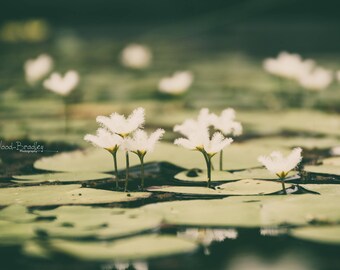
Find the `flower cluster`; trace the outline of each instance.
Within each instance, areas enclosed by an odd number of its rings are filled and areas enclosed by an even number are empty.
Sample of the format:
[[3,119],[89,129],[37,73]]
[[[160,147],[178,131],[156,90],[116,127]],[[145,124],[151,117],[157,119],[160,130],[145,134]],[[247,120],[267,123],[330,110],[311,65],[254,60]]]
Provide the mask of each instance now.
[[141,188],[144,189],[144,158],[146,154],[153,151],[156,143],[160,140],[164,133],[164,129],[158,129],[149,136],[142,128],[145,122],[145,112],[143,108],[136,108],[129,117],[116,113],[111,114],[109,117],[103,116],[98,116],[96,120],[102,127],[98,129],[96,135],[87,134],[84,138],[85,140],[100,148],[106,149],[108,151],[113,155],[116,180],[116,186],[118,189],[118,177],[117,156],[117,152],[120,148],[125,153],[126,161],[125,191],[127,191],[128,186],[129,168],[129,151],[135,154],[139,157],[141,164]]
[[[212,164],[210,159],[218,153],[220,153],[220,170],[223,170],[223,164],[222,153],[223,149],[232,143],[233,139],[224,136],[230,135],[239,136],[242,132],[242,127],[240,123],[235,121],[235,111],[229,108],[223,111],[219,117],[213,113],[210,113],[208,109],[204,108],[200,112],[197,119],[187,119],[180,125],[176,125],[173,130],[180,133],[186,137],[184,138],[175,139],[175,144],[191,150],[196,150],[202,153],[205,159],[207,165],[208,181],[208,187],[210,187],[211,181],[211,170]],[[213,127],[214,131],[210,137],[210,128]]]
[[282,78],[293,80],[299,83],[300,86],[306,89],[311,90],[321,90],[325,89],[332,83],[333,79],[333,72],[324,68],[320,67],[316,65],[315,61],[309,59],[305,60],[298,54],[293,54],[286,52],[282,52],[275,58],[271,58],[265,59],[263,63],[263,67],[267,72]]
[[54,63],[52,57],[46,54],[41,54],[35,59],[30,59],[26,61],[24,65],[25,77],[26,80],[29,85],[34,85],[39,81],[41,80],[50,73],[53,68]]
[[79,82],[79,75],[76,71],[72,70],[66,72],[64,76],[56,72],[52,73],[49,78],[44,81],[43,85],[46,89],[58,94],[62,96],[66,96],[72,91],[76,88]]

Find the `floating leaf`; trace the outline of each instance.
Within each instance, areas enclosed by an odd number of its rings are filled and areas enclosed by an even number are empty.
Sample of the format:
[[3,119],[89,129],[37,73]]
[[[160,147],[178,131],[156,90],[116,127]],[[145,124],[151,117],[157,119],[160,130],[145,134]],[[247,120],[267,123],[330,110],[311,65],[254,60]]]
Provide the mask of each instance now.
[[[179,173],[174,176],[175,179],[180,181],[192,183],[206,183],[207,181],[207,171],[205,170],[201,170],[199,171],[195,170],[192,170],[188,171],[184,171]],[[225,182],[239,180],[240,178],[236,176],[232,173],[224,171],[212,171],[212,182]]]
[[197,244],[191,241],[171,236],[144,235],[146,236],[140,236],[109,242],[82,242],[59,240],[53,240],[49,243],[53,249],[60,252],[82,260],[93,261],[121,260],[123,261],[128,260],[147,259],[193,252],[198,248]]
[[25,241],[30,239],[34,237],[35,234],[34,229],[34,223],[16,223],[8,221],[4,221],[0,220],[0,245],[5,245],[3,246],[12,245],[20,245]]
[[230,203],[226,200],[192,200],[190,201],[177,201],[151,204],[141,207],[148,212],[160,215],[164,218],[165,222],[176,225],[199,226],[224,227],[257,227],[261,226],[260,213],[260,203]]
[[304,169],[306,172],[318,174],[338,175],[340,175],[340,166],[332,165],[320,165],[318,166],[305,166]]
[[288,147],[286,148],[301,147],[307,149],[321,149],[330,148],[339,143],[338,139],[326,137],[327,138],[307,137],[303,136],[305,137],[266,137],[258,139],[254,139],[250,141],[250,142],[258,144],[258,145],[269,146],[273,148],[278,147]]
[[340,226],[315,226],[311,227],[305,227],[294,229],[291,230],[290,233],[292,236],[297,238],[314,242],[327,244],[331,244],[340,245]]
[[185,194],[196,195],[222,196],[235,195],[261,195],[273,193],[282,190],[281,183],[271,181],[247,179],[224,184],[217,186],[213,189],[204,187],[180,186],[166,186],[158,188],[149,188],[148,191],[163,192],[168,192]]
[[322,163],[325,165],[340,166],[340,157],[332,157],[324,159],[323,158]]
[[47,216],[57,218],[53,221],[48,223],[37,224],[38,229],[46,232],[51,237],[74,238],[92,237],[101,238],[112,238],[125,236],[157,228],[161,222],[161,217],[154,215],[150,215],[139,209],[105,208],[101,207],[79,206],[64,206],[48,211],[34,211],[41,216]]
[[[273,180],[277,180],[278,178],[277,176],[267,170],[268,169],[261,168],[257,169],[250,169],[242,171],[234,172],[235,177],[238,177],[238,179],[254,179]],[[292,177],[297,175],[297,172],[293,171],[292,171],[286,176],[288,177]]]
[[21,205],[15,204],[14,204],[5,208],[0,211],[0,220],[3,220],[15,222],[22,223],[34,221],[37,217],[37,215],[29,213],[28,214],[27,208]]
[[40,186],[26,187],[6,188],[0,189],[0,205],[20,204],[27,206],[40,206],[55,205],[78,204],[103,204],[108,203],[132,201],[143,198],[149,197],[151,193],[143,192],[137,192],[131,193],[119,192],[87,188],[81,188],[81,185],[75,185],[58,185]]
[[307,189],[313,191],[320,193],[322,195],[340,195],[340,184],[305,184],[300,186]]
[[50,173],[46,174],[24,175],[16,175],[12,177],[21,181],[13,181],[15,182],[23,184],[39,183],[46,182],[76,182],[91,181],[107,179],[112,178],[113,176],[109,174],[90,172],[71,172],[67,173]]
[[305,225],[311,223],[331,223],[340,221],[340,201],[339,196],[313,195],[305,195],[287,196],[283,201],[270,201],[263,204],[261,212],[261,217],[263,225],[280,225],[284,224],[301,225]]

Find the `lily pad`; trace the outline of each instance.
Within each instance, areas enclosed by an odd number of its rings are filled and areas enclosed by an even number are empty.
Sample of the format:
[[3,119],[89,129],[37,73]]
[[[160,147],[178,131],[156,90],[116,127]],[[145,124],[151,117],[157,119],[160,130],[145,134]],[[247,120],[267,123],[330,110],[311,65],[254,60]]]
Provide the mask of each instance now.
[[[238,177],[238,179],[253,179],[272,180],[276,180],[278,179],[276,175],[273,174],[266,169],[262,168],[258,168],[260,169],[250,169],[242,171],[234,172],[235,177]],[[292,171],[286,176],[288,177],[292,177],[297,175],[297,173],[296,171]]]
[[15,223],[13,222],[0,220],[0,246],[5,245],[3,246],[14,245],[20,245],[25,241],[30,239],[34,237],[35,233],[34,228],[34,223]]
[[81,185],[73,184],[75,185],[59,185],[39,186],[27,187],[5,188],[0,189],[0,205],[20,204],[27,206],[39,206],[56,205],[79,204],[101,204],[119,202],[133,201],[135,200],[149,197],[151,193],[143,192],[138,192],[130,193],[109,191],[89,188],[81,188]]
[[245,204],[241,203],[230,203],[226,200],[192,200],[190,201],[178,201],[158,203],[147,205],[141,208],[151,213],[161,215],[166,223],[177,225],[198,226],[221,227],[257,227],[261,226],[260,213],[260,203],[249,203]]
[[35,183],[50,182],[77,182],[90,181],[101,180],[106,179],[114,177],[113,176],[109,174],[90,172],[71,172],[67,173],[50,173],[46,174],[24,175],[16,175],[12,177],[21,181],[15,181],[14,179],[14,182],[25,184]]
[[331,157],[329,158],[323,159],[322,163],[325,165],[327,165],[340,166],[340,157]]
[[181,186],[166,186],[158,188],[149,188],[148,191],[162,192],[166,192],[195,195],[205,195],[218,196],[241,195],[261,195],[273,193],[282,190],[281,183],[272,181],[258,180],[250,179],[246,179],[224,184],[218,186],[214,189],[203,187]]
[[101,238],[115,238],[155,229],[161,224],[161,217],[148,214],[141,210],[137,209],[107,208],[101,207],[79,206],[60,206],[62,207],[47,211],[34,211],[41,216],[56,217],[54,221],[47,223],[37,224],[38,229],[46,232],[51,237],[74,238],[87,238],[92,237]]
[[[76,151],[68,153],[62,153],[49,157],[45,157],[36,161],[33,166],[37,169],[64,172],[75,172],[79,171],[84,172],[108,172],[113,170],[113,165],[112,156],[106,151],[102,149],[90,148],[83,151]],[[175,145],[167,143],[159,143],[154,152],[147,154],[145,158],[145,162],[168,162],[184,168],[205,168],[205,162],[203,156],[196,151],[191,151]],[[235,143],[226,149],[224,155],[224,170],[237,170],[261,166],[257,159],[258,156],[273,150],[271,148],[248,143],[238,144]],[[123,153],[119,150],[118,155],[118,166],[119,170],[125,169],[125,158]],[[139,158],[135,155],[130,155],[130,166],[140,165]],[[214,167],[217,168],[218,164],[217,158],[213,158]],[[275,149],[280,150],[287,152],[285,149]]]
[[340,201],[339,196],[313,195],[305,195],[287,196],[287,198],[282,201],[270,201],[263,204],[261,212],[261,217],[263,225],[282,225],[286,224],[295,225],[306,225],[312,223],[332,223],[340,221]]
[[294,237],[301,239],[319,243],[330,244],[340,245],[340,226],[314,226],[312,227],[306,227],[294,229],[290,231],[290,234]]
[[123,260],[121,261],[130,260],[147,259],[193,252],[198,248],[197,244],[191,241],[171,236],[144,235],[146,236],[141,236],[118,240],[111,242],[82,242],[59,240],[53,240],[49,243],[54,250],[82,260],[92,261]]
[[[192,170],[190,171],[186,170],[188,171],[183,171],[179,173],[174,176],[175,179],[180,181],[192,183],[206,183],[207,181],[207,172],[206,170],[194,171]],[[214,171],[216,170],[212,171],[212,182],[225,182],[239,180],[240,178],[236,176],[232,173],[224,171]]]
[[307,189],[313,191],[320,193],[322,195],[340,195],[340,184],[305,184],[300,186]]
[[0,211],[0,220],[4,220],[9,221],[20,223],[25,223],[33,221],[37,218],[37,215],[29,213],[28,214],[27,208],[21,205],[16,204],[8,206]]
[[306,172],[318,174],[336,175],[340,175],[340,166],[332,165],[330,165],[326,164],[328,165],[310,166],[305,166],[304,169]]
[[307,137],[303,136],[305,137],[267,137],[258,139],[254,139],[250,141],[250,142],[265,146],[270,146],[274,148],[277,147],[288,147],[286,148],[301,147],[307,149],[321,149],[330,148],[339,143],[339,140],[335,138],[327,137],[322,138],[312,137]]

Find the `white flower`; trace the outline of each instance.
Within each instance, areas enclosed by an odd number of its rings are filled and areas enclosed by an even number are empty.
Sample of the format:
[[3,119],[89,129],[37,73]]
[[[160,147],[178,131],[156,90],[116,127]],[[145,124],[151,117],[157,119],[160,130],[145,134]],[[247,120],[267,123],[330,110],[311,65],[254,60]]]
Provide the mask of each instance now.
[[129,68],[136,69],[143,69],[147,67],[151,64],[152,56],[151,50],[147,47],[139,44],[131,44],[126,47],[123,50],[121,54],[121,61],[123,65]]
[[188,89],[191,85],[193,81],[193,76],[191,72],[186,71],[182,71],[180,72],[176,72],[170,77],[166,77],[160,80],[159,85],[158,83],[158,88],[160,92],[173,95],[178,95],[182,94],[188,90]]
[[45,80],[43,84],[45,88],[51,91],[64,96],[68,95],[71,91],[75,89],[79,82],[79,75],[76,71],[70,70],[63,77],[61,74],[57,73],[53,73],[49,78]]
[[222,150],[233,142],[233,139],[229,138],[225,138],[220,132],[215,132],[210,140],[209,135],[209,133],[207,129],[205,130],[201,130],[201,132],[192,133],[192,134],[187,137],[189,138],[180,138],[175,140],[174,144],[182,146],[188,149],[193,150],[203,151],[207,153],[211,157]]
[[202,229],[190,228],[188,229],[187,229],[183,232],[179,232],[178,231],[177,236],[188,239],[200,242],[201,243],[206,246],[208,246],[214,242],[222,242],[226,239],[236,239],[238,235],[238,234],[237,230],[233,229]]
[[263,63],[263,67],[267,72],[277,76],[289,79],[299,79],[301,75],[309,72],[315,65],[314,61],[310,60],[302,60],[301,56],[297,54],[291,54],[287,52],[281,52],[277,58],[273,58],[265,59]]
[[25,77],[28,84],[33,85],[38,81],[42,79],[52,70],[53,66],[53,60],[49,55],[45,54],[41,54],[35,59],[30,59],[26,61],[24,65]]
[[220,116],[214,115],[212,115],[212,122],[211,120],[212,125],[215,129],[220,131],[225,135],[231,134],[235,136],[238,136],[242,134],[242,126],[240,122],[235,121],[235,113],[234,109],[230,108],[223,110]]
[[88,134],[84,137],[84,140],[89,142],[93,144],[94,146],[105,149],[111,152],[113,152],[117,151],[120,145],[122,144],[123,138],[117,135],[110,132],[103,128],[99,128],[96,133],[96,135]]
[[200,133],[200,131],[208,128],[211,124],[213,115],[208,111],[210,110],[206,108],[202,108],[204,109],[201,109],[197,119],[188,119],[184,121],[181,125],[175,125],[173,130],[182,134],[185,136],[190,136],[191,134],[195,134]]
[[314,90],[322,90],[326,88],[332,83],[333,79],[333,75],[332,71],[325,69],[321,67],[318,67],[308,73],[306,73],[302,74],[298,80],[299,84],[303,87],[307,89]]
[[127,147],[129,151],[133,152],[139,155],[144,155],[148,152],[152,152],[154,149],[156,143],[160,140],[163,135],[165,131],[162,129],[158,129],[149,136],[146,132],[140,129],[137,129],[133,134],[132,138],[128,138],[126,139],[127,143]]
[[135,270],[147,270],[149,269],[148,264],[147,262],[141,261],[135,261],[137,262],[133,262],[132,265]]
[[116,270],[127,270],[129,268],[130,264],[127,262],[115,262],[114,265]]
[[301,148],[294,148],[290,154],[285,158],[282,154],[281,152],[277,151],[271,153],[270,156],[259,156],[258,161],[264,165],[268,170],[274,174],[275,174],[280,178],[285,178],[290,171],[292,170],[301,162],[302,158],[301,154],[302,150]]
[[119,135],[123,137],[126,137],[131,133],[139,128],[144,124],[145,120],[145,114],[144,109],[140,107],[134,110],[131,115],[127,118],[123,115],[116,113],[111,114],[109,117],[103,116],[98,116],[96,120],[99,123],[104,127],[111,131],[111,132]]

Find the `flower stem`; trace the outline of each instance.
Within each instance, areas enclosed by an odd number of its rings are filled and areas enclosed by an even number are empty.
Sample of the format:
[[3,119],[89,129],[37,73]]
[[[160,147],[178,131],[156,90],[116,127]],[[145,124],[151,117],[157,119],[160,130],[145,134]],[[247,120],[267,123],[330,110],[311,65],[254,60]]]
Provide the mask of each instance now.
[[145,176],[144,169],[144,157],[140,156],[141,168],[141,188],[143,191],[144,187],[144,180]]
[[68,134],[69,130],[69,112],[68,103],[66,98],[63,98],[64,108],[64,133],[67,134]]
[[118,173],[117,158],[117,151],[113,153],[112,154],[114,162],[115,175],[116,181],[116,189],[120,188],[119,187],[119,180]]
[[126,193],[128,188],[129,172],[129,153],[130,152],[126,151],[126,171],[125,186],[124,190]]
[[211,162],[211,158],[206,152],[202,152],[203,155],[205,159],[207,167],[207,175],[208,179],[207,186],[209,189],[211,185],[211,167],[212,169]]
[[285,195],[287,195],[287,192],[285,186],[285,181],[284,183],[285,178],[280,178],[281,184],[282,186],[282,190]]
[[219,168],[221,172],[223,169],[223,150],[220,151],[219,160],[219,167],[221,168]]

